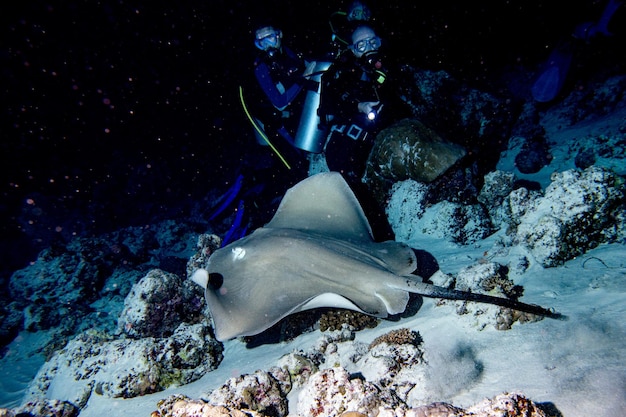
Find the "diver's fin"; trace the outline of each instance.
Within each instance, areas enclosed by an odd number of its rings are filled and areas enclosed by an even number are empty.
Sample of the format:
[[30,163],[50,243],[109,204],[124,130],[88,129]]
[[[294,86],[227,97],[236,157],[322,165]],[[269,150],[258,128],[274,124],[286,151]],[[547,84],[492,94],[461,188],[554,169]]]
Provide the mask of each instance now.
[[539,102],[548,102],[554,99],[559,93],[563,86],[569,70],[573,55],[574,49],[571,42],[565,41],[556,46],[545,63],[541,67],[531,87],[531,93],[534,99]]
[[234,241],[239,239],[245,235],[247,231],[247,224],[242,225],[244,214],[245,209],[243,200],[240,200],[238,206],[236,215],[232,225],[229,229],[221,243],[221,247],[223,247]]
[[243,183],[243,175],[239,174],[237,178],[233,184],[229,189],[220,199],[221,203],[217,208],[215,208],[209,218],[209,221],[211,221],[218,217],[234,200],[237,196],[242,187]]
[[600,18],[597,22],[584,22],[576,27],[572,35],[574,37],[581,40],[588,41],[597,35],[611,36],[612,35],[608,28],[610,21],[615,13],[623,3],[621,0],[609,0]]

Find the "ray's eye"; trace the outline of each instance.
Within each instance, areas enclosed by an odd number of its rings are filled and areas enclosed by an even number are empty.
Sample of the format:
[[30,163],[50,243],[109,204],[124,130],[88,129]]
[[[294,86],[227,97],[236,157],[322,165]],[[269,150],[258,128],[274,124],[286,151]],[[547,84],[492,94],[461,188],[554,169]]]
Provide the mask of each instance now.
[[223,279],[224,281],[223,275],[219,273],[210,273],[209,276],[208,283],[208,287],[212,290],[216,290],[220,289],[223,284]]

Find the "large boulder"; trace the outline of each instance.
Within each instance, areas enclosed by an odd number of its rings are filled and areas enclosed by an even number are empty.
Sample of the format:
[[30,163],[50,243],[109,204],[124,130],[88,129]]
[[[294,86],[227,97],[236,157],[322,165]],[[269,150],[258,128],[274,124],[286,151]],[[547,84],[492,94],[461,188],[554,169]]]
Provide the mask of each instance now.
[[378,199],[383,200],[393,183],[409,179],[420,182],[429,183],[435,180],[461,159],[467,153],[462,146],[446,141],[433,130],[417,120],[411,119],[404,119],[381,131],[377,136],[368,160],[364,180],[374,192]]

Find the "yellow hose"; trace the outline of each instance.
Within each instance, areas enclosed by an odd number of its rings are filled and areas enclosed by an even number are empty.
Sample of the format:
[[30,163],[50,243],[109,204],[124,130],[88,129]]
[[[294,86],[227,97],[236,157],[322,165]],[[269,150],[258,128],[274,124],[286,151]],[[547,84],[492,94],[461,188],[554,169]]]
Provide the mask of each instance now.
[[243,95],[243,90],[241,86],[239,86],[239,94],[243,109],[252,125],[270,147],[272,150],[281,160],[288,169],[292,169],[288,163],[282,155],[278,151],[270,141],[265,133],[258,125],[253,118],[249,112],[244,100]]

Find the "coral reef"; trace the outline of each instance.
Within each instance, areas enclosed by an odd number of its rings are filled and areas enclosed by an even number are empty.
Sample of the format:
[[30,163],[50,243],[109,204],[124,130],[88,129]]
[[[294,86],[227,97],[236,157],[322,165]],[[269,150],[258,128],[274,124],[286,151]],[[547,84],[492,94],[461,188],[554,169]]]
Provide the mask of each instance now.
[[[520,393],[504,393],[464,409],[442,402],[434,402],[418,405],[410,406],[399,398],[396,386],[386,388],[350,373],[345,368],[338,366],[313,373],[297,396],[296,413],[297,417],[330,417],[334,416],[345,417],[365,416],[370,417],[418,417],[464,416],[544,417],[548,416],[540,407]],[[230,416],[234,417],[247,416],[278,416],[295,415],[282,408],[276,408],[277,401],[281,404],[286,401],[286,392],[269,388],[281,384],[269,383],[271,371],[267,373],[258,371],[254,374],[231,379],[227,384],[211,393],[208,400],[201,401],[178,395],[168,397],[157,404],[159,416]],[[215,402],[223,402],[223,405],[216,405]],[[259,405],[271,403],[269,407]],[[257,408],[265,408],[263,412]]]
[[[165,221],[148,227],[132,227],[90,238],[75,238],[64,244],[58,242],[46,249],[28,266],[13,273],[8,285],[12,302],[3,306],[3,311],[0,315],[0,336],[6,335],[0,342],[9,343],[22,328],[31,332],[50,329],[56,334],[44,350],[50,353],[66,344],[71,336],[93,328],[114,332],[117,326],[117,319],[123,308],[124,300],[132,288],[150,269],[178,264],[173,259],[186,259],[191,255],[193,225],[182,225],[173,221]],[[202,295],[194,288],[199,301]],[[204,306],[196,302],[190,302],[196,306]]]

